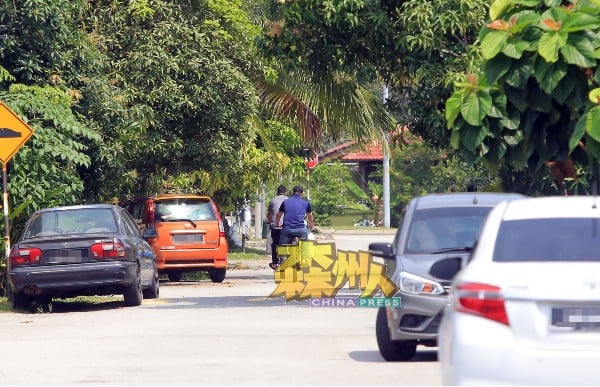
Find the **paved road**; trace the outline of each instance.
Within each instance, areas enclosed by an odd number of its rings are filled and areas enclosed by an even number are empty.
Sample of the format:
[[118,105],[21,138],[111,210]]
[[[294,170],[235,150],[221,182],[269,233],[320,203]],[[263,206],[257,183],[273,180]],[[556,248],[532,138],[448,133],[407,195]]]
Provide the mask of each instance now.
[[208,281],[173,283],[161,282],[161,299],[147,300],[140,307],[124,308],[120,297],[115,297],[100,305],[69,305],[56,303],[54,312],[49,314],[0,314],[0,385],[429,385],[439,385],[440,379],[436,350],[423,348],[412,363],[385,363],[377,351],[374,328],[376,310],[367,308],[327,308],[310,306],[305,302],[285,303],[283,299],[267,298],[275,288],[272,270],[267,268],[268,259],[230,270],[224,283],[214,284]]

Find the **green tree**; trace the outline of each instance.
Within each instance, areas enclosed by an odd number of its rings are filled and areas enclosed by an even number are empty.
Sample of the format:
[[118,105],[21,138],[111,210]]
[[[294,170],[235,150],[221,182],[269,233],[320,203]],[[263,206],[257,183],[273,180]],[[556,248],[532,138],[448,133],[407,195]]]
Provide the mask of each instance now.
[[[549,0],[497,0],[492,2],[489,13],[490,23],[480,31],[480,48],[483,64],[477,74],[469,74],[457,85],[454,94],[446,101],[446,116],[451,133],[453,147],[460,150],[467,160],[482,159],[492,165],[503,165],[516,170],[527,168],[530,175],[537,176],[544,173],[549,161],[568,166],[571,160],[586,166],[597,176],[597,161],[600,156],[600,134],[599,95],[600,73],[598,65],[600,43],[597,37],[600,30],[600,4],[592,0],[571,1]],[[592,191],[598,192],[597,186],[591,186]]]
[[169,182],[188,180],[196,190],[211,193],[244,183],[232,178],[242,175],[244,166],[240,154],[252,144],[256,135],[248,118],[256,112],[258,103],[253,86],[245,73],[259,64],[254,58],[252,39],[259,32],[240,9],[240,1],[188,1],[177,3],[160,1],[146,2],[131,2],[128,7],[122,7],[120,1],[99,1],[90,11],[89,34],[95,36],[108,58],[113,85],[119,92],[119,100],[128,112],[123,124],[107,132],[121,147],[128,175],[134,177],[134,190],[152,192],[171,188]]
[[349,170],[346,166],[339,163],[318,164],[311,172],[311,188],[310,192],[311,198],[311,204],[313,207],[316,225],[326,226],[331,224],[331,216],[343,213],[344,205],[348,204],[352,192],[349,185],[352,181]]
[[365,0],[332,1],[310,0],[306,1],[288,1],[278,7],[270,23],[268,38],[262,44],[263,49],[278,60],[284,69],[305,70],[324,76],[346,76],[363,85],[380,85],[370,91],[378,94],[382,84],[389,85],[391,91],[388,106],[402,126],[408,124],[413,132],[423,135],[426,140],[440,144],[448,144],[443,103],[451,93],[451,86],[456,74],[473,60],[469,45],[475,40],[478,29],[483,25],[486,1],[482,0],[401,0],[381,2]]
[[[84,184],[78,172],[79,167],[89,166],[91,161],[86,153],[87,147],[85,143],[100,141],[100,136],[85,126],[71,111],[72,99],[62,90],[52,87],[26,86],[19,84],[12,84],[8,91],[0,91],[0,99],[4,102],[19,116],[24,118],[35,134],[21,150],[17,152],[8,164],[9,183],[8,187],[10,208],[19,208],[11,217],[11,239],[17,238],[27,218],[34,210],[55,205],[76,204],[83,200]],[[0,231],[4,233],[4,221],[0,215]],[[24,202],[28,205],[26,209],[21,206]]]

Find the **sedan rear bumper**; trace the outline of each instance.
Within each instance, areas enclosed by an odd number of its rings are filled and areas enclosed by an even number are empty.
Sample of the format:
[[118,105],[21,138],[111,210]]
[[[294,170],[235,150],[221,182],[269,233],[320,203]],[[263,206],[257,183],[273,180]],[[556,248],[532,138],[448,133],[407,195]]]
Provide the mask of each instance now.
[[441,326],[439,359],[442,372],[443,385],[600,385],[600,375],[597,370],[600,359],[600,349],[581,348],[577,350],[574,346],[569,349],[558,346],[528,347],[518,343],[515,339],[510,327],[493,321],[456,312],[450,312],[444,319]]
[[50,294],[59,294],[83,289],[104,287],[109,288],[117,288],[133,284],[137,279],[137,263],[132,261],[108,261],[80,264],[33,266],[25,266],[10,269],[10,283],[14,293],[24,292],[29,295]]

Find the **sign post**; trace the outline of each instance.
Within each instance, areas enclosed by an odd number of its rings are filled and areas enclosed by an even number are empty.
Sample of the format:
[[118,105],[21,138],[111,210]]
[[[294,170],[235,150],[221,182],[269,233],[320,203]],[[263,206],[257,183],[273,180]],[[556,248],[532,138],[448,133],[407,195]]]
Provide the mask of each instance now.
[[318,163],[318,155],[315,155],[314,158],[309,159],[305,159],[305,163],[307,170],[307,200],[310,200],[310,172]]
[[7,281],[10,270],[10,233],[9,214],[8,191],[7,163],[33,134],[33,130],[0,100],[0,163],[2,163],[3,201],[3,210],[5,230],[5,234],[4,238],[5,242],[6,274]]

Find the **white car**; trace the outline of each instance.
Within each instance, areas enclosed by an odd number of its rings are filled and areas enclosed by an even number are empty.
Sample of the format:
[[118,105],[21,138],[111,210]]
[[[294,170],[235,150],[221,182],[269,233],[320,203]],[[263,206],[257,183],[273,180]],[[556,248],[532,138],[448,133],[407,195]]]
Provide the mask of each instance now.
[[546,197],[523,199],[501,203],[490,212],[484,224],[469,264],[455,277],[451,290],[450,305],[446,308],[439,331],[439,357],[444,385],[479,385],[490,384],[535,385],[600,385],[600,199],[595,197]]

